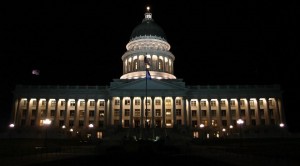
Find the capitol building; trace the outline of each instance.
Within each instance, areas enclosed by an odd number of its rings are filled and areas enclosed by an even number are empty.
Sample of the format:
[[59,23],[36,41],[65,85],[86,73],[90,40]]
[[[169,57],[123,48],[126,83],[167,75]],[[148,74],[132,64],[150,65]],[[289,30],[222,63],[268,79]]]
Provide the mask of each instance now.
[[126,47],[126,52],[121,56],[123,67],[123,74],[117,79],[113,79],[110,85],[96,86],[24,85],[17,85],[13,92],[14,96],[11,121],[14,128],[32,135],[40,133],[46,127],[50,135],[60,137],[88,137],[100,139],[132,137],[138,139],[146,136],[147,131],[152,134],[147,135],[152,138],[159,138],[167,136],[177,136],[193,138],[204,138],[209,139],[227,137],[238,137],[242,132],[244,137],[256,137],[268,135],[273,136],[282,131],[285,123],[284,109],[282,99],[282,91],[279,85],[203,85],[189,86],[181,79],[176,78],[174,71],[175,56],[170,51],[171,46],[166,39],[164,31],[154,20],[151,13],[148,9],[141,23],[134,28],[131,34],[130,39]]

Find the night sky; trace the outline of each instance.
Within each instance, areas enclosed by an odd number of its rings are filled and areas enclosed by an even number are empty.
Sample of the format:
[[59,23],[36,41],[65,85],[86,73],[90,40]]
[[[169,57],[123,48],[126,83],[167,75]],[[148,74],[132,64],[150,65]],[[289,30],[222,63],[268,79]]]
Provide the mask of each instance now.
[[[11,92],[17,84],[86,85],[108,85],[115,78],[119,78],[122,74],[122,62],[121,57],[126,51],[125,46],[129,41],[132,30],[139,25],[144,17],[146,6],[150,4],[152,15],[155,22],[163,28],[175,59],[174,64],[175,76],[184,80],[187,85],[232,84],[280,84],[284,92],[283,96],[286,113],[287,125],[292,132],[300,132],[299,125],[295,118],[300,116],[298,104],[300,91],[298,86],[300,85],[300,64],[296,57],[299,52],[299,46],[296,46],[297,32],[300,28],[296,18],[300,11],[297,7],[296,1],[266,2],[252,0],[239,2],[233,1],[213,0],[193,1],[155,1],[131,0],[121,1],[111,0],[109,1],[83,1],[79,3],[58,1],[36,2],[29,1],[11,2],[1,2],[1,48],[0,73],[1,77],[0,98],[1,105],[0,116],[0,128],[6,128],[9,124],[12,96]],[[40,69],[40,75],[36,76],[31,74],[32,69]]]

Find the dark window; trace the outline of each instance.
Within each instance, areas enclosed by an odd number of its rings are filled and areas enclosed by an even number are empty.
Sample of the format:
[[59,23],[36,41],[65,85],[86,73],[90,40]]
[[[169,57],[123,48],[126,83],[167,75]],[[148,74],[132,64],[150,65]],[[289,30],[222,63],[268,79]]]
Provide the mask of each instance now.
[[79,127],[83,127],[84,125],[84,121],[83,120],[79,120]]
[[75,110],[70,110],[70,117],[74,117],[75,115]]
[[216,110],[211,110],[211,115],[212,117],[216,117]]
[[69,120],[69,126],[72,127],[74,126],[74,121],[73,120]]
[[256,120],[254,119],[251,120],[251,125],[254,126],[256,126]]
[[176,116],[181,116],[181,109],[176,109]]
[[197,114],[196,110],[192,110],[192,116],[196,116]]
[[31,126],[35,126],[35,120],[31,120]]
[[197,127],[197,120],[193,120],[192,123],[192,127]]
[[255,110],[254,109],[250,109],[250,114],[251,116],[255,116]]
[[222,126],[226,127],[227,125],[227,120],[222,120]]
[[94,110],[90,110],[89,113],[89,117],[94,117],[95,114],[94,113],[95,111]]
[[50,115],[51,113],[52,118],[53,117],[56,115],[56,110],[51,110]]
[[182,121],[180,120],[175,121],[177,122],[177,125],[182,125]]
[[205,110],[201,110],[202,112],[202,116],[205,117],[206,117],[207,111]]
[[125,109],[125,116],[130,116],[130,110],[129,109]]
[[226,110],[221,110],[221,116],[224,117],[226,116]]
[[129,120],[125,120],[124,123],[124,127],[127,127],[125,128],[129,127]]

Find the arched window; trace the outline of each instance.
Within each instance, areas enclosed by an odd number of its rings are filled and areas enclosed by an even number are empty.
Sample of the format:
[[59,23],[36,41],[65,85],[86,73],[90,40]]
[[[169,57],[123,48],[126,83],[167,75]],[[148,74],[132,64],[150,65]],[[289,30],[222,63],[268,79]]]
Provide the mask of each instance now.
[[138,68],[138,64],[136,60],[135,65],[135,70],[139,69]]
[[128,72],[132,71],[131,70],[131,62],[128,62]]
[[163,70],[163,60],[159,59],[158,62],[158,68],[160,71]]

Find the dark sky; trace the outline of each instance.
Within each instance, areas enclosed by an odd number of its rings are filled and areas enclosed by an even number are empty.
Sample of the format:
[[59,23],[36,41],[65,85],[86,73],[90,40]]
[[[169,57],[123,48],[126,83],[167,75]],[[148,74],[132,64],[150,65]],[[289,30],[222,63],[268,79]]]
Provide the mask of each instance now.
[[[119,78],[122,74],[122,63],[121,56],[125,53],[131,32],[143,20],[146,6],[150,4],[153,18],[164,30],[171,48],[171,52],[175,55],[174,68],[176,77],[181,78],[189,85],[224,84],[280,84],[284,92],[284,99],[288,125],[291,131],[300,131],[295,117],[300,115],[296,105],[300,99],[299,95],[300,64],[296,57],[299,52],[296,41],[298,37],[295,32],[300,29],[296,19],[300,11],[295,1],[282,2],[240,1],[207,0],[199,1],[190,0],[180,1],[158,1],[128,0],[124,1],[109,0],[105,1],[87,1],[75,2],[53,1],[41,2],[37,1],[1,2],[1,59],[0,63],[1,75],[1,105],[5,106],[1,111],[0,119],[1,125],[7,127],[11,104],[11,92],[16,84],[61,84],[84,85],[107,85],[115,78]],[[40,69],[40,75],[34,77],[31,73],[32,69]]]

